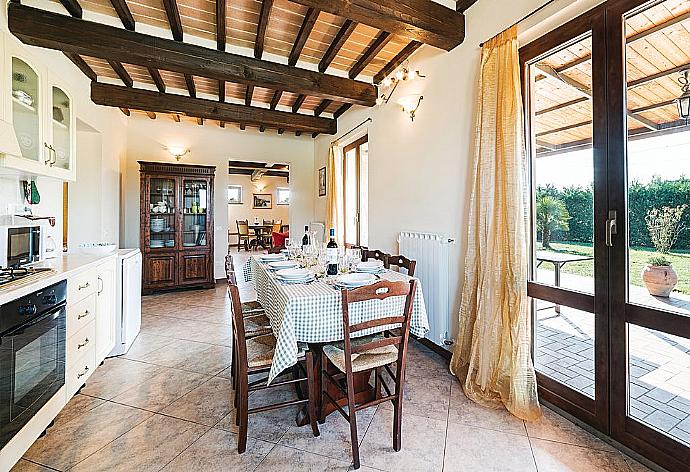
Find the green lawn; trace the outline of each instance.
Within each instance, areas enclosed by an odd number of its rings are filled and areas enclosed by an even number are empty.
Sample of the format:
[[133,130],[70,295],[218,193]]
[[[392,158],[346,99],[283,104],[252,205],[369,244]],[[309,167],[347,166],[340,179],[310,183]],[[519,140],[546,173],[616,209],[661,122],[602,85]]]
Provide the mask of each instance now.
[[[670,260],[678,276],[679,282],[675,290],[685,294],[690,294],[690,251],[674,251],[670,254],[666,255],[666,259]],[[648,258],[658,254],[652,249],[640,247],[634,247],[629,249],[630,269],[630,280],[633,285],[643,286],[641,275],[642,270],[647,263]],[[555,252],[559,252],[583,255],[593,255],[593,247],[585,243],[567,242],[556,242],[551,244],[552,248]],[[589,277],[593,277],[593,261],[588,261],[567,263],[562,269],[562,273],[571,274]],[[553,265],[545,263],[541,265],[540,269],[553,271]]]

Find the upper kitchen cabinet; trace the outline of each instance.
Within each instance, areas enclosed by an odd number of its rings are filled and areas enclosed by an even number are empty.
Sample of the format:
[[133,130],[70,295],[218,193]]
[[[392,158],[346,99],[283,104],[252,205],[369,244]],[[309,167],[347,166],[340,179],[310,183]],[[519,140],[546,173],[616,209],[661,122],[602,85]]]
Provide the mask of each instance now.
[[5,173],[14,173],[27,177],[46,176],[64,180],[76,180],[76,120],[73,100],[68,88],[42,66],[26,47],[16,43],[8,38],[4,40],[4,61],[3,74],[5,78],[2,97],[5,103],[3,121],[5,126],[11,127],[11,132],[7,132],[10,143],[0,154],[0,166]]

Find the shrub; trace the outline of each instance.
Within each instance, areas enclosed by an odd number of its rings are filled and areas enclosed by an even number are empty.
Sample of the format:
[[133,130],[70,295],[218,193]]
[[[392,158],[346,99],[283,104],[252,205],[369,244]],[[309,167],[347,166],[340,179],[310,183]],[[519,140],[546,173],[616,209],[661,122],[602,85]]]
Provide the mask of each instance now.
[[569,228],[568,221],[570,217],[564,203],[560,200],[549,195],[542,195],[537,199],[536,206],[536,212],[537,228],[540,234],[543,248],[547,249],[551,248],[550,243],[552,239],[552,233],[557,230],[568,231]]
[[673,208],[664,206],[661,209],[655,208],[648,209],[645,219],[648,230],[653,244],[657,251],[662,254],[668,254],[682,232],[685,228],[681,220],[687,205],[685,204]]
[[656,266],[669,267],[672,265],[671,262],[664,257],[662,256],[653,256],[655,257],[650,257],[647,261],[649,265]]

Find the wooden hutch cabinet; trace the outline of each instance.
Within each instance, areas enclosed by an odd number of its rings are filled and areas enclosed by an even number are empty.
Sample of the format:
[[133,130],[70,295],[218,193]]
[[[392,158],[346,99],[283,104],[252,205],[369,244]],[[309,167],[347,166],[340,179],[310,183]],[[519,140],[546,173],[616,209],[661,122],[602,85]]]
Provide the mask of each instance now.
[[187,165],[140,161],[140,243],[143,254],[143,293],[186,287],[196,287],[213,288],[214,282],[213,198],[215,166]]

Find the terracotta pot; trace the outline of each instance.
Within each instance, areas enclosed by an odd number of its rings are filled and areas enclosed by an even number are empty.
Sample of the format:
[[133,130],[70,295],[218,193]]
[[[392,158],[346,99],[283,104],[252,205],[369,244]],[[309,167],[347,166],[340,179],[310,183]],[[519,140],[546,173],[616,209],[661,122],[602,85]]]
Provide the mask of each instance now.
[[645,285],[650,294],[655,296],[668,298],[678,282],[678,276],[674,269],[670,266],[658,266],[648,264],[642,271],[642,278]]

